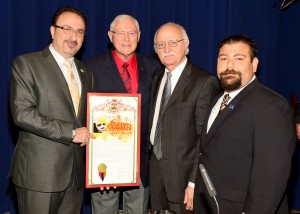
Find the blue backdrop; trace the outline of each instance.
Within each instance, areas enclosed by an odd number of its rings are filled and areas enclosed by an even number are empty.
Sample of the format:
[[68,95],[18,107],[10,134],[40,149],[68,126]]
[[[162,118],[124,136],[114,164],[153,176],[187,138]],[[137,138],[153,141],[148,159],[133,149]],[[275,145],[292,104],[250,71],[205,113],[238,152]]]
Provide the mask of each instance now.
[[[300,62],[299,58],[300,42],[300,31],[299,27],[300,13],[300,5],[298,1],[285,10],[279,10],[280,0],[172,0],[42,0],[3,0],[1,5],[0,62],[1,67],[0,76],[0,97],[2,101],[0,107],[0,128],[1,132],[0,167],[0,213],[7,211],[15,213],[16,207],[13,188],[7,176],[10,163],[17,137],[17,130],[12,123],[8,101],[9,91],[10,66],[13,58],[21,54],[40,50],[49,44],[51,40],[49,31],[52,15],[57,8],[63,6],[73,6],[84,12],[87,18],[87,32],[84,45],[77,57],[84,61],[96,55],[108,51],[108,38],[107,33],[110,23],[115,16],[123,13],[132,15],[138,19],[142,33],[139,48],[139,52],[144,54],[153,55],[153,37],[156,29],[161,25],[167,22],[176,22],[184,26],[190,38],[190,61],[206,69],[216,75],[216,61],[219,41],[230,34],[245,34],[256,40],[259,47],[259,68],[258,77],[265,84],[289,99],[292,93],[300,94]],[[292,178],[289,192],[291,209],[300,209],[300,187],[299,148],[296,149]],[[90,213],[89,193],[87,191],[82,213]]]

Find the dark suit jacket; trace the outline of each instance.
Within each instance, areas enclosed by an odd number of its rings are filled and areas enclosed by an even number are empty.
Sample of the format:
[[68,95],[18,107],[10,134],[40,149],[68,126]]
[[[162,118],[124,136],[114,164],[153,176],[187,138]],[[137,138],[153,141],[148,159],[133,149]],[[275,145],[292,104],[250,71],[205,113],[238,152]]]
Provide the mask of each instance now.
[[[141,54],[136,54],[138,73],[138,93],[141,94],[141,98],[142,102],[141,107],[141,124],[140,157],[140,176],[144,187],[148,187],[147,170],[147,156],[148,152],[147,145],[148,118],[149,113],[150,99],[151,84],[154,76],[161,68],[160,63],[155,58],[139,55]],[[87,64],[93,68],[95,78],[96,86],[96,92],[107,93],[127,93],[127,91],[124,84],[116,64],[111,52],[110,52],[94,58],[88,61]]]
[[300,102],[297,102],[295,108],[296,123],[300,123]]
[[[162,134],[161,138],[162,150],[162,158],[159,162],[163,168],[163,175],[166,193],[169,201],[176,203],[182,203],[184,199],[184,193],[189,181],[194,182],[197,170],[198,162],[198,152],[200,144],[200,138],[202,131],[202,127],[210,104],[212,100],[219,92],[219,84],[216,78],[207,72],[189,62],[188,61],[173,91],[162,117]],[[157,96],[162,78],[164,74],[164,69],[153,79],[151,106],[150,115],[149,136],[151,131]]]
[[[256,79],[243,89],[216,118],[207,134],[205,134],[207,129],[207,121],[205,124],[203,138],[201,145],[200,161],[205,167],[216,189],[220,207],[220,212],[226,214],[240,213],[244,212],[247,214],[271,214],[278,207],[283,196],[286,188],[291,168],[291,160],[295,146],[295,128],[292,109],[289,104],[284,98],[273,91],[261,85],[257,79]],[[200,210],[196,209],[196,213],[210,214],[214,213],[210,207],[215,207],[213,199],[209,197],[203,183],[202,177],[198,176],[200,181],[196,183],[195,204],[199,203]],[[232,206],[231,211],[222,205],[222,201],[227,201],[227,205],[231,203]],[[288,213],[286,206],[284,210],[282,209],[276,213]],[[215,105],[220,94],[214,101],[210,109]],[[211,202],[211,205],[206,204],[207,200]],[[198,189],[200,189],[200,193],[197,193]]]
[[13,120],[17,126],[21,128],[10,171],[14,184],[20,187],[36,191],[47,192],[57,192],[66,189],[69,183],[73,166],[75,167],[76,182],[78,186],[84,185],[84,159],[85,147],[81,148],[78,144],[71,143],[72,139],[72,130],[79,127],[85,126],[86,116],[86,98],[87,92],[93,91],[93,78],[92,71],[88,69],[85,65],[77,60],[75,62],[80,78],[82,86],[80,105],[77,118],[75,113],[71,97],[67,83],[60,68],[51,53],[48,46],[40,52],[26,54],[18,57],[13,61],[10,88],[10,102]]

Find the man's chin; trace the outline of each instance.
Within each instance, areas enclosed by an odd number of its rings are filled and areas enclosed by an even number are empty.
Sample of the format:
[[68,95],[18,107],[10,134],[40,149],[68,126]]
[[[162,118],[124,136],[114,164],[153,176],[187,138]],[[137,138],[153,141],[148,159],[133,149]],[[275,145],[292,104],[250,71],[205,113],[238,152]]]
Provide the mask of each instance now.
[[226,91],[234,91],[240,88],[240,84],[236,82],[230,84],[226,83],[228,84],[221,84],[222,88]]
[[226,78],[228,77],[221,79],[221,85],[224,90],[229,91],[233,91],[239,89],[239,88],[241,85],[241,80],[238,78],[232,77]]

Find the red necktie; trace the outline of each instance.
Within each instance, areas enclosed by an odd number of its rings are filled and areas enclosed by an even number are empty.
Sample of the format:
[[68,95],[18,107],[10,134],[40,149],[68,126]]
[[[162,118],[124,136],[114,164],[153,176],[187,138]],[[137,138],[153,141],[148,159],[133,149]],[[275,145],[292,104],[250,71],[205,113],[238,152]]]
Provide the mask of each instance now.
[[131,81],[129,73],[127,68],[129,64],[125,62],[122,66],[123,67],[123,71],[121,76],[128,93],[131,93],[132,89],[131,88]]

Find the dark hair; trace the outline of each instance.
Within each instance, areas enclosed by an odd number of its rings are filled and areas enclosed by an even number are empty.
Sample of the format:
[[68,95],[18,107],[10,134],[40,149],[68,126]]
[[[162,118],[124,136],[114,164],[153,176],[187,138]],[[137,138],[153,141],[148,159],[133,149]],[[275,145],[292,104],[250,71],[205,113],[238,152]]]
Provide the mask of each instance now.
[[83,20],[86,27],[86,19],[83,13],[77,9],[76,8],[68,7],[63,7],[58,9],[57,9],[52,18],[51,24],[52,26],[56,25],[57,20],[61,14],[66,13],[64,12],[69,12],[74,13],[81,17]]
[[256,56],[257,58],[258,48],[255,42],[255,41],[248,37],[244,35],[231,35],[233,36],[229,36],[222,40],[219,44],[219,50],[221,49],[223,45],[227,44],[231,44],[235,43],[240,42],[244,43],[249,46],[251,51],[250,52],[251,62]]

